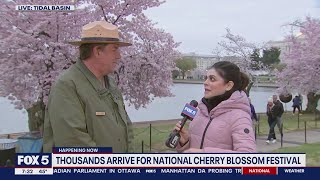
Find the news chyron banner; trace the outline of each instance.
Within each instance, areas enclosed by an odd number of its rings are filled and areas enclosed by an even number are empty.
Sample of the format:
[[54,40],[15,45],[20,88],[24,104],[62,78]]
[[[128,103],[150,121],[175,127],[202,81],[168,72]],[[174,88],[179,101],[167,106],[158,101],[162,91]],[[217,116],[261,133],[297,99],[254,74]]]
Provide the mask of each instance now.
[[307,175],[308,168],[306,168],[306,155],[302,153],[286,154],[273,153],[275,154],[244,153],[234,154],[236,153],[210,154],[180,154],[176,153],[166,154],[113,154],[111,148],[65,147],[61,148],[54,148],[52,154],[16,154],[16,165],[14,169],[14,175],[18,176],[29,175],[40,175],[59,176],[64,175],[77,176],[85,174],[94,174],[98,176],[112,176],[116,175],[123,176],[134,174],[144,176],[150,174],[161,176],[170,174],[207,175],[220,175],[243,176],[260,175],[283,176],[291,174],[299,174]]

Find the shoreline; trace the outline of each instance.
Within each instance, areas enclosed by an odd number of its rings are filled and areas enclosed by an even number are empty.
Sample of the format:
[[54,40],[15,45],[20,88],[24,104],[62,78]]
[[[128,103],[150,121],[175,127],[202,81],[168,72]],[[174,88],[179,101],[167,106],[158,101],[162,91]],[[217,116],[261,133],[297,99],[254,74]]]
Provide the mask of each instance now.
[[[175,79],[174,81],[173,79],[173,83],[180,84],[203,84],[204,82],[205,81],[195,80],[179,80]],[[274,88],[278,88],[279,86],[275,84],[271,83],[254,83],[252,87],[259,87]]]
[[154,126],[165,125],[175,124],[181,119],[168,119],[166,120],[158,120],[148,121],[144,121],[132,122],[134,128],[144,127],[148,127],[151,123],[153,127]]

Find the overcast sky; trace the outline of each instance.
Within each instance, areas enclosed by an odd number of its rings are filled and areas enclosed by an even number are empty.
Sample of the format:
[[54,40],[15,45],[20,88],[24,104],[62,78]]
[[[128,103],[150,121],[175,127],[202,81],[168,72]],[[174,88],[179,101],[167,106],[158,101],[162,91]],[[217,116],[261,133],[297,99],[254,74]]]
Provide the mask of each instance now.
[[158,23],[157,27],[161,28],[172,34],[175,40],[182,43],[179,48],[180,52],[187,53],[194,52],[200,54],[212,54],[212,51],[225,33],[225,28],[229,27],[233,33],[241,35],[251,42],[259,43],[266,42],[270,40],[281,40],[289,28],[282,26],[297,19],[303,19],[307,15],[314,17],[320,18],[320,0],[167,0],[165,3],[158,7],[150,9],[145,12],[149,18]]

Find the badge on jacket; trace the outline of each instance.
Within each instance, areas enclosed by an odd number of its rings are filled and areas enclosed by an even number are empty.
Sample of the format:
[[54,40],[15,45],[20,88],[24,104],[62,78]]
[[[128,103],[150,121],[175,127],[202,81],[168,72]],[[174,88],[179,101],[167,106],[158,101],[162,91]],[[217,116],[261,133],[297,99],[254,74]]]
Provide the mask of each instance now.
[[107,114],[104,112],[96,112],[96,116],[105,116]]
[[244,131],[246,134],[250,134],[248,133],[250,132],[248,128],[245,128]]

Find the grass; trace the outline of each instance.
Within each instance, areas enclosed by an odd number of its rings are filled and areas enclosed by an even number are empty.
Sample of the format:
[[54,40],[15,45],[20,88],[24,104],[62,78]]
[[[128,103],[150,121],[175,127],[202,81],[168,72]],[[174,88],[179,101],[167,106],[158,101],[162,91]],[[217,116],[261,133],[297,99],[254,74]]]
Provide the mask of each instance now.
[[306,153],[307,166],[315,166],[319,167],[320,165],[320,143],[317,143],[313,144],[306,144],[296,147],[288,147],[279,149],[274,151],[274,152],[285,153]]
[[[166,147],[165,142],[172,130],[175,124],[179,120],[165,124],[152,125],[151,130],[151,152],[157,152],[169,150],[173,150]],[[306,128],[309,129],[320,128],[320,122],[318,119],[317,125],[314,119],[314,114],[304,114],[300,116],[299,115],[300,125],[298,129],[298,115],[293,116],[291,112],[288,112],[283,115],[283,119],[284,133],[292,131],[300,130],[304,130],[304,122],[306,122]],[[133,129],[134,135],[134,139],[133,144],[134,152],[142,153],[142,140],[143,142],[143,152],[150,152],[150,129],[149,124],[146,124],[142,127],[137,127]],[[265,114],[260,114],[259,131],[258,136],[267,136],[269,129],[267,121],[267,118]],[[274,129],[278,132],[278,127]],[[186,124],[186,129],[189,124]]]
[[[160,151],[171,150],[165,146],[165,142],[172,130],[175,124],[176,123],[171,123],[173,124],[159,125],[153,125],[151,128],[151,152],[156,152]],[[144,152],[150,152],[150,127],[148,126],[149,127],[135,128],[134,129],[134,142],[133,144],[134,148],[134,152],[142,152],[142,140],[144,144]]]

